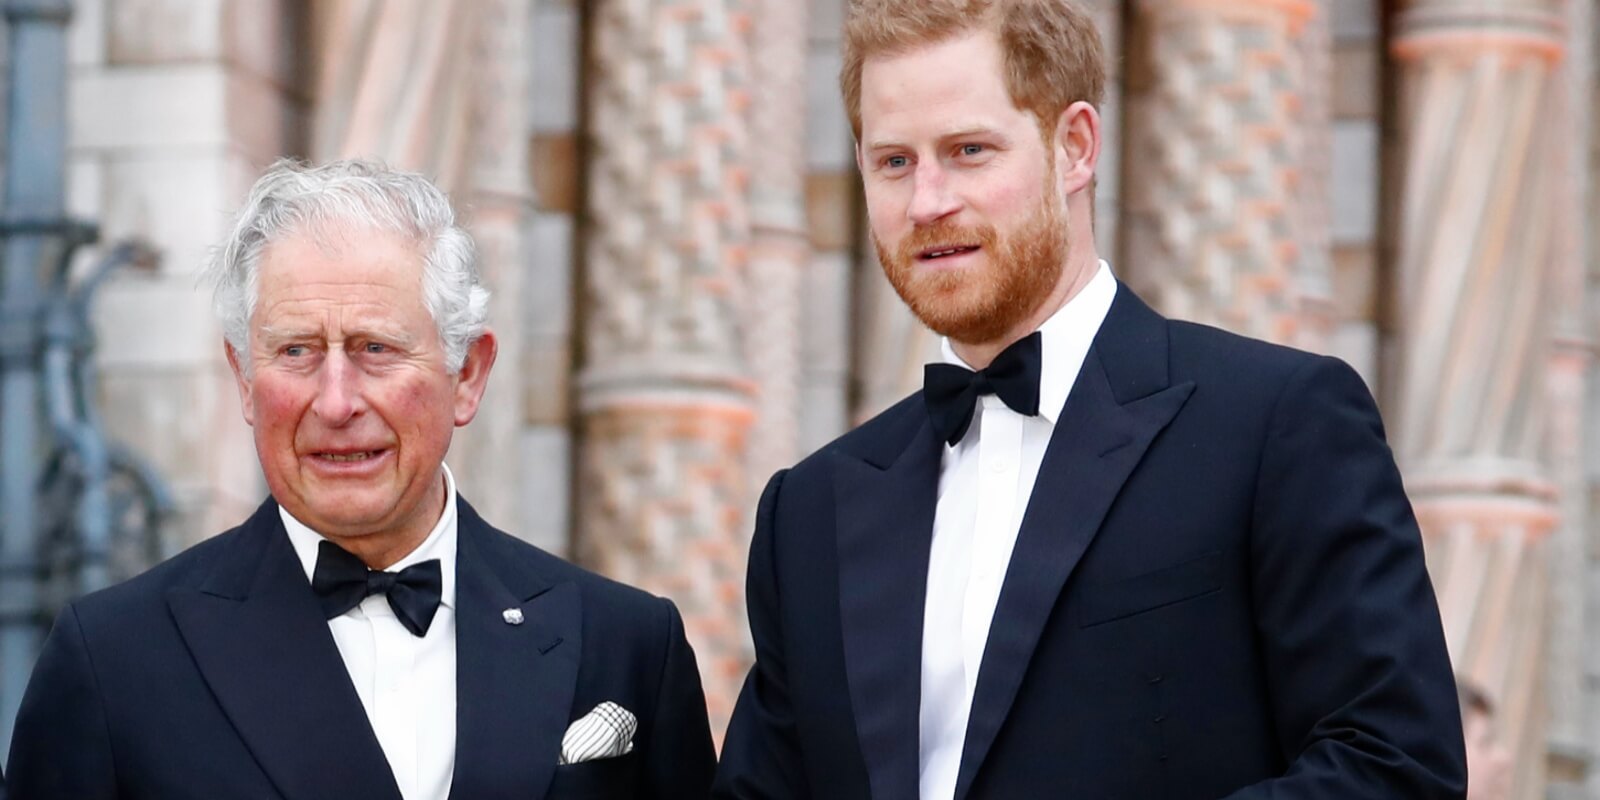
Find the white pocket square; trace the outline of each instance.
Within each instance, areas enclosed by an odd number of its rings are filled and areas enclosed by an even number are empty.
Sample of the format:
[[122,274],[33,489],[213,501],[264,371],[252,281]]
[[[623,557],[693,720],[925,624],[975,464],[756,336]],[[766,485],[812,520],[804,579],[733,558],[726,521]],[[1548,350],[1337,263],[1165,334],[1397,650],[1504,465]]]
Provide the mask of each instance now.
[[638,725],[635,715],[614,702],[606,700],[583,717],[571,723],[562,740],[559,764],[565,765],[621,756],[633,751],[633,741]]

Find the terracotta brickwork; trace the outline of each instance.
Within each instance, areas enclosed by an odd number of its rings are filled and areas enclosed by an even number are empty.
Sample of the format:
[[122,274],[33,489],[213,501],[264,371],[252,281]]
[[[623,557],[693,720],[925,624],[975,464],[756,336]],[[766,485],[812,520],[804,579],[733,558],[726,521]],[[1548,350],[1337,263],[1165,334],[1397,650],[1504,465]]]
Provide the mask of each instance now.
[[802,291],[811,254],[805,219],[806,150],[805,141],[808,0],[790,0],[780,3],[766,3],[753,16],[752,45],[759,58],[752,59],[751,80],[755,87],[749,112],[752,153],[759,152],[760,168],[750,170],[751,253],[744,296],[744,335],[746,359],[757,388],[747,458],[752,494],[747,504],[752,508],[765,477],[794,463],[800,455],[801,401],[803,340],[800,329],[803,311]]
[[1312,218],[1300,212],[1300,189],[1305,145],[1306,69],[1299,47],[1305,26],[1318,12],[1312,3],[1271,1],[1224,2],[1149,0],[1136,3],[1137,46],[1130,58],[1124,252],[1130,265],[1125,278],[1165,313],[1281,342],[1300,342],[1306,282],[1298,280],[1302,227]]
[[581,428],[577,551],[580,561],[678,601],[702,669],[716,731],[725,723],[749,658],[741,619],[744,523],[748,516],[744,442],[753,418],[754,385],[746,366],[741,327],[750,240],[747,168],[750,16],[741,0],[620,0],[599,5],[592,19],[593,71],[589,78],[591,160],[588,166],[590,229],[585,247],[584,348],[579,377]]

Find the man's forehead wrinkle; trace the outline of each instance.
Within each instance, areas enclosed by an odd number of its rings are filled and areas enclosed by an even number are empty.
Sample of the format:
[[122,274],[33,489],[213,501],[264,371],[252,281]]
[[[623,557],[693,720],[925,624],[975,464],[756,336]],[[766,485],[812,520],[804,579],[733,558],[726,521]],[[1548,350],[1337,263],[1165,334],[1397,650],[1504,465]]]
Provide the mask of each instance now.
[[297,280],[291,283],[292,288],[307,289],[322,287],[331,287],[337,290],[346,290],[356,288],[376,288],[390,290],[402,291],[410,287],[406,285],[409,281],[401,282],[382,280],[350,280],[338,279],[328,276],[317,276],[306,280]]
[[361,236],[382,235],[404,242],[407,248],[420,251],[422,236],[420,231],[401,228],[381,220],[364,221],[319,215],[314,215],[287,229],[279,241],[294,238],[312,243],[323,255],[336,256],[350,248],[354,239]]
[[311,315],[320,316],[333,313],[342,313],[349,310],[367,308],[378,309],[387,314],[397,307],[392,298],[380,298],[356,295],[333,297],[312,294],[270,298],[260,304],[260,313],[264,315],[277,312],[301,316]]
[[[288,260],[284,253],[292,246],[311,247],[331,265],[310,276],[295,275],[294,286],[311,286],[331,283],[402,288],[421,287],[426,257],[421,240],[411,235],[379,228],[373,229],[357,228],[336,234],[293,232],[268,244],[257,277],[258,285],[267,283],[287,268],[300,266],[299,272],[304,272],[303,262]],[[351,238],[359,233],[383,235],[399,244],[404,257],[398,258],[365,259]],[[381,270],[384,274],[396,275],[394,279],[351,280],[348,276],[369,274]],[[365,262],[354,268],[337,263],[346,261]]]
[[405,322],[394,319],[396,305],[369,297],[348,298],[333,305],[326,304],[322,298],[282,298],[263,304],[257,315],[264,320],[259,327],[265,335],[303,336],[321,333],[331,326],[347,332],[380,332],[392,336],[411,336],[413,332]]

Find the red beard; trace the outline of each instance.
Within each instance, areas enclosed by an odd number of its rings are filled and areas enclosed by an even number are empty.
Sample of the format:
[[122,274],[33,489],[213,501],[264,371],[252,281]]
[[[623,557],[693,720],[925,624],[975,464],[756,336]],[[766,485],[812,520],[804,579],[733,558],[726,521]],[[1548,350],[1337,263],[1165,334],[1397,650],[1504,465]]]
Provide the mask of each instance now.
[[[914,228],[891,253],[873,236],[873,243],[888,280],[915,316],[933,331],[960,343],[977,344],[995,341],[1006,335],[1039,309],[1059,282],[1070,247],[1068,224],[1058,202],[1047,192],[1035,213],[1004,238],[992,225],[966,227],[943,221],[930,226]],[[976,269],[932,270],[916,256],[932,248],[958,244],[979,246],[983,263]]]

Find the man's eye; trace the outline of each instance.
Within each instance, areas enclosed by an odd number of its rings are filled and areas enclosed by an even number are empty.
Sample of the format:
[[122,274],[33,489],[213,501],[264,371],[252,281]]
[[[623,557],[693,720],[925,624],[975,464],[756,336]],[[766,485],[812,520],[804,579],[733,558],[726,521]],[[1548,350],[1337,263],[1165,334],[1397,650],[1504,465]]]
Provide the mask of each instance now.
[[909,165],[909,160],[906,156],[900,155],[887,157],[884,161],[884,166],[891,169],[900,169]]
[[368,342],[363,346],[364,352],[371,354],[378,354],[387,352],[388,350],[387,346],[381,343],[375,342]]
[[960,153],[965,156],[974,156],[979,155],[986,149],[984,145],[978,144],[964,144],[959,148]]
[[309,351],[307,347],[303,345],[290,345],[283,348],[281,352],[285,356],[297,358],[306,355]]

